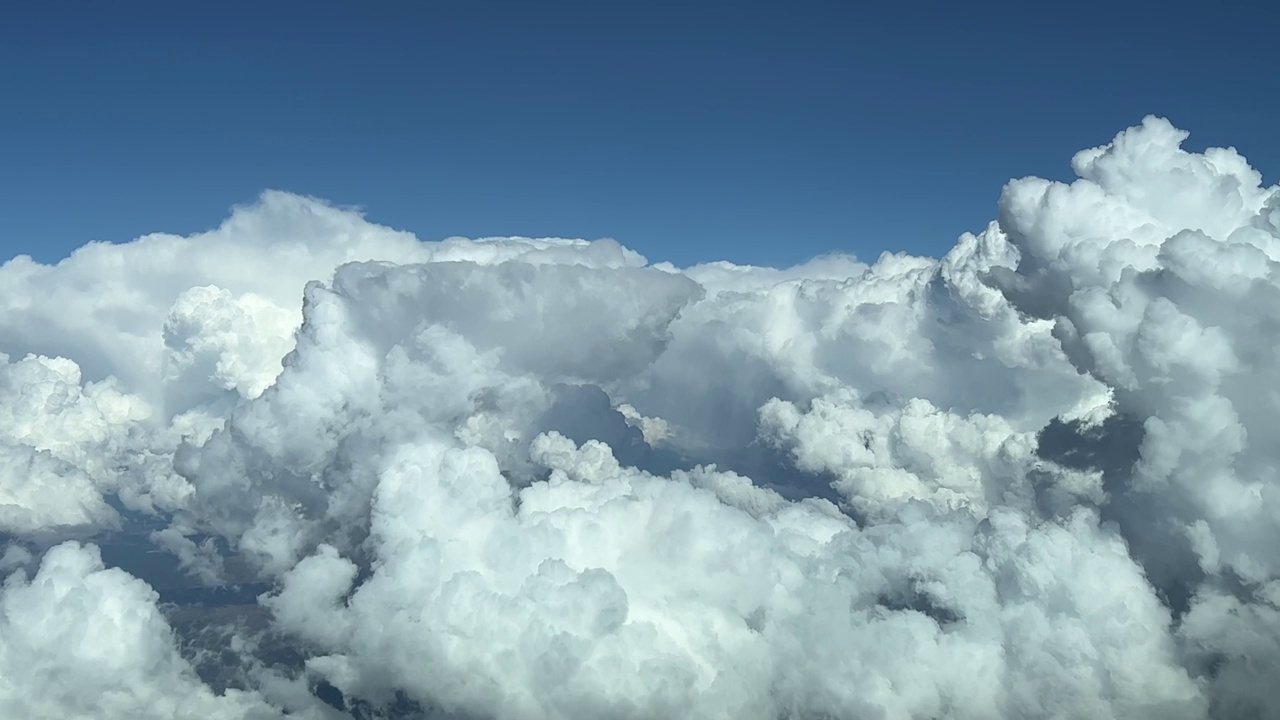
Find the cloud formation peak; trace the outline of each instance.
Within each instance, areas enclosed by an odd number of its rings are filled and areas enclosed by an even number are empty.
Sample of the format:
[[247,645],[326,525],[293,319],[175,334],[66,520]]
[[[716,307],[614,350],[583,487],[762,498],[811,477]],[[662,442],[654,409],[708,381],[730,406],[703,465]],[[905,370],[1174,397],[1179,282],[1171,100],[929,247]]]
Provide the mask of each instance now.
[[1105,145],[1074,156],[1075,183],[1015,179],[1000,194],[997,220],[938,259],[887,253],[871,264],[835,254],[790,269],[656,264],[612,241],[509,238],[423,242],[317,200],[270,192],[207,234],[87,246],[53,267],[19,257],[0,267],[0,572],[0,711],[25,717],[604,718],[1186,718],[1264,718],[1280,713],[1280,482],[1280,369],[1280,195],[1233,150],[1183,151],[1186,132],[1150,117]]

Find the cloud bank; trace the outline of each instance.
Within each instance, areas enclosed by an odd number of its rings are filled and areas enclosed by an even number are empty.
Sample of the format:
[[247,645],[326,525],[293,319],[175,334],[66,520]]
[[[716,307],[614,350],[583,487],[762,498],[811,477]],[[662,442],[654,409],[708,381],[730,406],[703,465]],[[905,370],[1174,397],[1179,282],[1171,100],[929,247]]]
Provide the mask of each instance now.
[[1003,188],[996,221],[937,259],[887,253],[871,264],[835,254],[790,269],[654,263],[612,241],[511,238],[425,242],[313,199],[272,191],[207,234],[88,245],[52,267],[19,256],[0,275],[0,714],[36,718],[733,718],[738,719],[1265,718],[1280,712],[1280,364],[1280,195],[1233,150],[1183,151],[1186,132],[1150,117],[1104,146],[1077,153],[1071,185],[1025,177]]

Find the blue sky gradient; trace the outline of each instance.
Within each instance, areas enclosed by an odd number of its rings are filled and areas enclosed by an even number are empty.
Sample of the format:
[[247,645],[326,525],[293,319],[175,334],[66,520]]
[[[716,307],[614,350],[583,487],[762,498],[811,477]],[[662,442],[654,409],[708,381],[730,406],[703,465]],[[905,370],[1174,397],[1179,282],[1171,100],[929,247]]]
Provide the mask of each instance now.
[[216,226],[232,204],[252,202],[264,188],[283,189],[365,208],[369,218],[434,240],[451,235],[611,236],[656,260],[791,264],[834,249],[872,258],[884,249],[939,255],[964,231],[983,228],[1006,179],[1030,174],[1067,179],[1071,153],[1105,141],[1152,112],[1192,132],[1191,148],[1234,144],[1273,183],[1280,168],[1279,102],[1274,35],[1280,11],[1255,4],[1018,3],[658,2],[336,2],[117,3],[16,0],[0,10],[0,257],[26,253],[48,262],[91,240],[124,241],[153,230],[185,234]]

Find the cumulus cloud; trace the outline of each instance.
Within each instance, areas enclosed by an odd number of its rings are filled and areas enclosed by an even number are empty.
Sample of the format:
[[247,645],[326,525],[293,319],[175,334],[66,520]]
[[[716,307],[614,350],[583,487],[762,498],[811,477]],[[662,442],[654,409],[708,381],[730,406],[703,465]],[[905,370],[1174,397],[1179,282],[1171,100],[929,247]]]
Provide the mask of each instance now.
[[8,716],[36,718],[187,718],[205,720],[212,718],[279,718],[287,708],[320,719],[319,709],[277,707],[259,693],[234,690],[215,695],[199,678],[175,647],[173,632],[156,605],[156,593],[142,581],[120,570],[105,568],[96,547],[67,542],[47,550],[34,577],[27,578],[22,570],[8,576],[0,593],[0,705]]
[[53,267],[18,257],[0,268],[0,571],[0,710],[25,717],[610,718],[1261,718],[1280,714],[1280,602],[1277,354],[1280,334],[1280,195],[1233,150],[1183,151],[1186,133],[1154,117],[1073,159],[1078,181],[1013,180],[999,197],[997,220],[938,259],[887,253],[872,263],[832,254],[793,268],[654,264],[615,242],[517,238],[423,242],[317,200],[270,192],[206,234],[87,246]]

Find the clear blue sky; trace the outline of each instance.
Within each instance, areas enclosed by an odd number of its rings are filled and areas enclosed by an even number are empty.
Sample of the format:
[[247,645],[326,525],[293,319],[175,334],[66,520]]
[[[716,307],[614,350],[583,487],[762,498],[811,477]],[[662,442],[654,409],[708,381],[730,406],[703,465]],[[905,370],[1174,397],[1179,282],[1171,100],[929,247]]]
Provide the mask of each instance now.
[[149,231],[187,233],[215,226],[233,204],[251,201],[268,187],[365,207],[370,218],[428,238],[508,234],[615,237],[656,260],[791,263],[834,249],[871,257],[888,248],[938,255],[963,231],[983,228],[1006,179],[1029,174],[1066,178],[1070,156],[1155,112],[1193,132],[1192,147],[1233,143],[1273,182],[1280,171],[1280,76],[1275,33],[1280,12],[1261,2],[1194,5],[1111,2],[888,3],[824,2],[392,2],[112,2],[10,0],[0,4],[0,257],[24,253],[49,261],[90,240],[124,241]]

